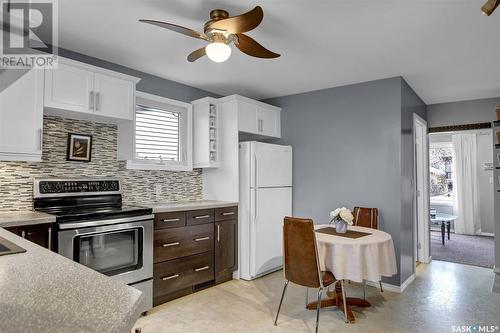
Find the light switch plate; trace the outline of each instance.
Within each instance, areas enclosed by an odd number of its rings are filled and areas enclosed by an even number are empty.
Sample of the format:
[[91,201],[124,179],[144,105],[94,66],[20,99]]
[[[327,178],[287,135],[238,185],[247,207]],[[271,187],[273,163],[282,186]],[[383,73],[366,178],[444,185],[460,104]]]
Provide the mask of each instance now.
[[155,187],[155,194],[157,195],[161,195],[162,193],[162,185],[158,184],[156,184]]

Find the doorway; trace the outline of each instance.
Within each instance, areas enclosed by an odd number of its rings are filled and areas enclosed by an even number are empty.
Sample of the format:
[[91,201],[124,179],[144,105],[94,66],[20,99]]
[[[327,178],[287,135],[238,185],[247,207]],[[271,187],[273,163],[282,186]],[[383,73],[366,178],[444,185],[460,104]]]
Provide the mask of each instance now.
[[491,129],[472,130],[434,133],[429,134],[429,151],[430,167],[429,171],[430,187],[430,209],[431,251],[432,259],[491,268],[494,264],[493,170],[493,141]]
[[428,145],[427,122],[414,113],[414,134],[415,178],[415,187],[414,246],[414,256],[416,264],[419,262],[426,263],[430,263],[429,228],[429,176]]

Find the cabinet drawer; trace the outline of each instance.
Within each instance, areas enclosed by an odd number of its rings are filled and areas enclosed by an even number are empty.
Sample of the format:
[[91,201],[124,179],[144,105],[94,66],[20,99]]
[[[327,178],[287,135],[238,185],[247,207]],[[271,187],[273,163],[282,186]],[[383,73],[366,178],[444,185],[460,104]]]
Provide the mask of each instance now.
[[168,212],[164,213],[155,213],[154,227],[155,229],[172,228],[184,226],[186,221],[186,212]]
[[233,207],[229,207],[217,208],[215,210],[215,221],[219,221],[237,219],[238,215],[238,206],[231,206]]
[[186,212],[186,224],[189,225],[195,225],[209,223],[213,223],[214,221],[214,209],[201,209],[203,210],[198,210],[190,211]]
[[214,246],[214,229],[213,224],[204,224],[200,225],[158,230],[155,230],[154,235],[154,261],[155,263],[188,256],[213,250]]
[[157,298],[169,293],[198,284],[209,281],[214,279],[214,264],[213,251],[201,254],[195,255],[188,257],[154,264],[154,279],[153,283],[154,293],[154,297]]

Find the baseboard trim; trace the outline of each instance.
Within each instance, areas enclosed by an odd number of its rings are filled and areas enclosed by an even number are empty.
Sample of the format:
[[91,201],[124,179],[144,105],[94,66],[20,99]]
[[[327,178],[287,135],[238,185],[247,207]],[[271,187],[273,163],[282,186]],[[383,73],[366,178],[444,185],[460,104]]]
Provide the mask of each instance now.
[[[415,280],[416,276],[417,275],[413,274],[400,285],[402,286],[397,286],[392,284],[384,283],[383,281],[382,286],[384,290],[393,292],[398,293],[403,293],[406,288]],[[379,282],[367,281],[367,285],[379,288]]]
[[498,267],[494,267],[493,269],[494,273],[500,274],[500,267],[496,268]]
[[483,236],[494,237],[494,233],[482,232],[481,231],[480,236]]

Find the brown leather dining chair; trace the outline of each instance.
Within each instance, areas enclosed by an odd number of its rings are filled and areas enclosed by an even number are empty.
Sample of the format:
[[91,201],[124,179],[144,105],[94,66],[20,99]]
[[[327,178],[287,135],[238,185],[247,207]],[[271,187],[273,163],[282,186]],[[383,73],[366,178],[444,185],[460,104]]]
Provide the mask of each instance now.
[[[376,208],[354,207],[353,214],[354,218],[353,223],[354,225],[374,229],[378,229],[379,218],[378,209]],[[365,299],[366,297],[366,281],[363,281],[363,293]],[[379,280],[380,291],[383,292],[382,282]]]
[[[321,297],[324,289],[334,284],[341,282],[344,311],[347,319],[346,299],[343,281],[338,281],[332,273],[328,271],[321,271],[318,257],[315,233],[312,219],[305,219],[290,217],[285,217],[283,229],[284,251],[284,267],[285,281],[274,324],[276,326],[281,307],[289,282],[291,282],[307,288],[318,288],[318,302],[316,318],[316,332],[318,332],[319,320],[319,316],[321,305]],[[306,303],[307,301],[307,292],[306,294]]]

